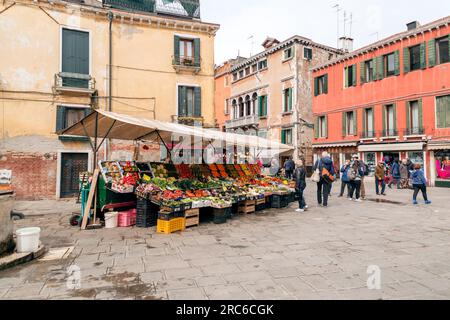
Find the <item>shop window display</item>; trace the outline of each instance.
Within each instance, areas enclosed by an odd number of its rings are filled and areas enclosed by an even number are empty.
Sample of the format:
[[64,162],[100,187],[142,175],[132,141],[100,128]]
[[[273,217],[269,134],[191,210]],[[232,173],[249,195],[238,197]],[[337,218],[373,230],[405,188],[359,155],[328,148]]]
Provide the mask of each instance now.
[[437,178],[448,180],[450,180],[450,150],[446,150],[442,151],[436,152],[435,156],[436,162],[436,168]]

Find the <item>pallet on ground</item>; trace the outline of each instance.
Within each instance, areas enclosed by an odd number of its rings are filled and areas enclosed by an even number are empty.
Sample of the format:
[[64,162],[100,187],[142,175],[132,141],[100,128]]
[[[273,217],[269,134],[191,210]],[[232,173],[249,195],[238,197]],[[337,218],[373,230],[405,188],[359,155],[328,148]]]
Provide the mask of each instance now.
[[158,219],[157,224],[157,232],[159,233],[170,234],[179,231],[184,231],[186,227],[186,219],[184,218],[178,218],[168,221]]
[[246,214],[250,214],[255,212],[256,210],[255,206],[255,202],[254,200],[252,201],[246,201],[239,205],[239,213]]

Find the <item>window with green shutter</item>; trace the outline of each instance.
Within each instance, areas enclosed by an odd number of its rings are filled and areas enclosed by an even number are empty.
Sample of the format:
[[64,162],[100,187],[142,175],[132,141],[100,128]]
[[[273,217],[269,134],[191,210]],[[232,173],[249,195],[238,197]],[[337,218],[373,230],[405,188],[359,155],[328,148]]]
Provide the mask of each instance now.
[[315,96],[317,96],[323,94],[327,94],[328,92],[328,74],[326,74],[315,78],[314,81],[314,92]]
[[327,138],[328,134],[328,127],[327,120],[327,116],[320,116],[315,118],[315,138]]
[[62,85],[66,87],[89,88],[89,80],[82,76],[89,76],[90,72],[90,62],[89,57],[90,53],[89,40],[89,33],[87,32],[63,28],[62,31],[62,46],[61,51],[62,55],[61,60],[62,81]]
[[[56,115],[56,132],[66,129],[74,125],[79,122],[91,113],[93,109],[86,107],[60,106],[57,106]],[[81,137],[70,136],[70,139],[66,139],[68,138],[60,135],[60,140],[87,140],[89,138],[81,136]]]
[[197,87],[179,86],[178,89],[178,117],[202,117],[201,98],[201,88]]
[[360,81],[361,85],[365,83],[366,81],[366,75],[365,66],[365,62],[360,62]]
[[343,136],[353,136],[357,135],[357,111],[348,111],[350,112],[345,112],[343,113],[342,124]]
[[376,71],[377,75],[376,79],[378,80],[382,80],[384,77],[384,56],[380,56],[376,58]]
[[259,103],[259,117],[266,117],[267,115],[267,97],[266,95],[264,96],[260,96],[258,97]]
[[420,44],[420,68],[422,69],[426,69],[426,42]]
[[411,48],[404,48],[403,51],[403,58],[404,72],[405,74],[411,71],[410,62],[410,52]]
[[406,123],[407,129],[404,135],[414,135],[423,134],[423,118],[422,103],[422,99],[411,101],[406,102]]
[[352,87],[357,85],[357,79],[356,64],[354,65],[352,65],[345,68],[345,87],[347,88]]
[[194,40],[194,63],[195,67],[200,67],[201,65],[201,51],[200,40],[201,39],[197,38],[195,39]]
[[400,75],[400,51],[398,50],[394,52],[394,60],[395,70],[395,74],[396,76]]
[[450,128],[450,95],[446,96],[437,97],[436,99],[436,127],[439,128]]
[[180,37],[176,35],[174,37],[174,62],[172,62],[176,65],[180,65]]
[[292,129],[290,128],[288,129],[282,129],[281,134],[281,142],[284,144],[292,145],[293,142],[292,137]]
[[436,57],[436,64],[442,64],[450,62],[450,48],[449,44],[450,40],[450,35],[444,37],[436,39],[435,47]]
[[347,112],[343,112],[342,115],[342,135],[344,138],[347,134]]
[[437,40],[433,39],[428,42],[428,63],[429,67],[434,67],[436,64],[436,41]]
[[283,112],[291,112],[293,107],[293,88],[290,88],[283,90]]

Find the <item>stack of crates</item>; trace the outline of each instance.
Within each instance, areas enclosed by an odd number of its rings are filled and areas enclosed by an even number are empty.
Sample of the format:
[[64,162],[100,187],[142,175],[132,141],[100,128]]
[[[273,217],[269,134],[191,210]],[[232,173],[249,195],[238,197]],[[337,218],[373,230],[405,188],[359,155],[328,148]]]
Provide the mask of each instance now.
[[289,204],[289,200],[288,202],[289,195],[282,195],[274,194],[272,197],[272,208],[284,208],[288,206]]
[[186,227],[186,218],[176,218],[166,221],[167,220],[158,219],[157,224],[157,232],[159,233],[170,234],[179,231],[184,231]]
[[146,228],[153,227],[157,225],[158,215],[158,207],[149,200],[138,197],[137,202],[136,227],[142,228]]

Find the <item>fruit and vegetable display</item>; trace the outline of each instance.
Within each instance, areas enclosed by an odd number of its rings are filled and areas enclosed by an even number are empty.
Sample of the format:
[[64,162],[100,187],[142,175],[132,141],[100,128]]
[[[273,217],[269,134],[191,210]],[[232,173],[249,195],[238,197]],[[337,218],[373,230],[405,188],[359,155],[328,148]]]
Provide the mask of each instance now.
[[118,162],[114,161],[100,161],[99,164],[101,171],[102,174],[105,181],[105,182],[110,183],[114,181],[119,181],[123,176],[121,168]]

